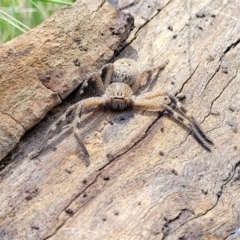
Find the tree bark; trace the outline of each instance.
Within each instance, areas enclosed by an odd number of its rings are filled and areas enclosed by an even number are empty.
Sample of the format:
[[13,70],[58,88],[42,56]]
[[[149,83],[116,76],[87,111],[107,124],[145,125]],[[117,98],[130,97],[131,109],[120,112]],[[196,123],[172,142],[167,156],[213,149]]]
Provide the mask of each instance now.
[[[239,177],[240,168],[238,123],[240,119],[240,97],[239,88],[240,80],[238,72],[240,59],[239,16],[240,6],[237,0],[221,1],[217,0],[189,1],[172,0],[158,1],[119,1],[118,8],[135,16],[135,28],[122,48],[117,58],[127,57],[136,60],[143,69],[158,65],[169,58],[169,63],[156,79],[155,74],[150,81],[148,89],[160,90],[174,94],[184,94],[186,98],[183,103],[191,114],[195,117],[205,131],[213,140],[215,145],[210,152],[206,151],[185,128],[165,116],[141,111],[126,111],[121,113],[97,109],[85,116],[82,123],[81,136],[89,152],[91,165],[86,167],[79,147],[73,135],[69,134],[54,141],[55,151],[46,147],[36,159],[28,160],[25,156],[39,145],[48,128],[71,103],[77,101],[74,93],[55,109],[36,127],[23,137],[18,148],[3,161],[8,165],[1,171],[1,182],[0,239],[177,239],[220,239],[224,240],[237,239],[240,233],[239,218],[240,198]],[[104,5],[95,9],[95,14],[104,15]],[[97,69],[91,66],[86,74]],[[65,74],[70,74],[68,69],[64,67]],[[48,103],[53,107],[56,103]],[[50,97],[55,93],[49,92]]]
[[117,11],[103,0],[95,1],[80,1],[72,7],[63,8],[36,28],[5,44],[0,47],[0,93],[1,97],[0,108],[0,116],[2,120],[0,123],[0,161],[4,158],[10,150],[14,148],[25,132],[41,121],[48,111],[58,104],[75,89],[79,86],[82,82],[92,71],[96,71],[110,60],[119,46],[125,40],[133,26],[133,21],[132,17]]

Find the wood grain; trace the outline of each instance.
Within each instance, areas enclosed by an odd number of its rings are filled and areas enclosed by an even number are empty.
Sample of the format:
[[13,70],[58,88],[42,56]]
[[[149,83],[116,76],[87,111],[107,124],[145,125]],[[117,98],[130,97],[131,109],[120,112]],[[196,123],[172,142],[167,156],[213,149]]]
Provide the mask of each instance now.
[[211,153],[200,146],[186,129],[164,116],[152,113],[133,111],[128,111],[121,113],[96,110],[89,114],[83,122],[81,135],[90,154],[91,165],[86,168],[79,148],[72,134],[67,135],[55,144],[55,151],[49,148],[42,152],[37,159],[30,161],[24,156],[40,143],[46,129],[69,104],[71,99],[51,113],[46,119],[22,139],[19,149],[15,152],[7,166],[1,173],[1,182],[0,239],[137,239],[190,240],[195,239],[212,240],[239,239],[239,226],[240,189],[239,182],[240,165],[238,124],[240,119],[240,96],[239,92],[240,80],[238,71],[240,59],[239,18],[240,5],[237,0],[229,1],[210,0],[196,1],[165,0],[167,1],[139,1],[118,1],[118,6],[135,17],[135,28],[117,58],[128,57],[137,61],[142,69],[159,64],[169,58],[169,63],[159,76],[155,84],[148,83],[150,87],[175,94],[184,93],[186,98],[183,102],[187,109],[198,121],[215,143]]
[[93,71],[95,71],[108,62],[113,56],[115,52],[128,36],[130,30],[133,26],[133,19],[131,16],[118,11],[102,0],[95,1],[80,1],[75,3],[73,7],[62,8],[39,26],[0,46],[0,94],[1,98],[0,107],[0,114],[5,115],[0,123],[0,160],[2,160],[16,145],[25,132],[41,121],[48,111],[57,105],[82,83],[85,78]]

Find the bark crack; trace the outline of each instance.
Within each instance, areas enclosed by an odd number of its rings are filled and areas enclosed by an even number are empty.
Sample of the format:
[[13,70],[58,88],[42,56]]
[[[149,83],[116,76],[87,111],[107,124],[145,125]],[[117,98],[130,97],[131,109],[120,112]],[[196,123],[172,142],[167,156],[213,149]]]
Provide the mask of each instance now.
[[[224,184],[220,185],[220,189],[216,194],[217,199],[215,203],[208,209],[204,212],[190,219],[184,223],[182,224],[177,228],[173,231],[170,233],[172,234],[179,230],[181,228],[185,225],[194,220],[200,218],[208,213],[216,207],[219,202],[220,199],[223,193],[223,189],[233,180],[235,173],[236,175],[236,170],[240,165],[240,161],[238,161],[235,165],[231,171],[230,169],[229,175],[230,176],[225,179],[222,180],[226,183],[222,183]],[[232,175],[231,173],[232,171]]]
[[102,2],[95,11],[93,11],[91,15],[97,12],[98,10],[99,12],[100,7],[101,9],[104,4],[105,4],[106,0],[103,0]]
[[124,6],[118,9],[120,10],[124,10],[138,4],[140,1],[141,0],[135,0],[135,1],[129,4],[127,4]]
[[209,112],[205,117],[202,122],[204,122],[207,117],[209,117],[210,113],[211,115],[213,105],[221,96],[223,93],[234,79],[235,79],[238,73],[238,67],[235,74],[230,80],[229,82],[228,80],[228,82],[223,88],[221,92],[215,97],[211,103],[210,110]]
[[154,125],[162,115],[160,114],[148,127],[143,135],[137,140],[127,149],[125,151],[114,157],[112,157],[112,158],[109,162],[99,169],[99,171],[102,171],[104,169],[110,164],[118,158],[124,155],[131,150],[136,146],[143,140],[146,138]]
[[22,127],[26,133],[26,131],[27,131],[23,125],[22,123],[21,123],[12,116],[9,114],[5,112],[0,111],[1,113],[8,116],[12,119],[18,124],[21,126],[22,126]]
[[[146,138],[154,125],[158,120],[161,116],[160,114],[148,127],[143,135],[138,140],[134,142],[132,146],[130,146],[127,150],[120,154],[114,157],[106,164],[98,170],[98,173],[92,182],[87,186],[73,198],[70,201],[67,205],[63,210],[62,212],[66,211],[72,203],[76,201],[81,195],[82,194],[93,185],[94,185],[102,174],[102,171],[109,165],[118,158],[122,156],[128,152],[132,149],[143,140]],[[55,230],[54,232],[45,238],[43,239],[45,240],[50,238],[56,234],[66,223],[69,219],[81,209],[84,205],[90,201],[92,200],[90,199],[79,208],[77,208],[73,215],[64,220]]]
[[221,60],[220,59],[220,63],[217,68],[213,74],[209,79],[206,84],[202,92],[204,92],[207,87],[212,79],[213,79],[218,72],[219,72],[221,64]]
[[136,39],[138,35],[138,34],[142,28],[143,28],[152,20],[165,8],[173,1],[171,0],[166,4],[166,5],[161,8],[157,9],[155,14],[149,19],[142,18],[147,21],[144,22],[146,23],[144,23],[138,27],[138,28],[135,33],[133,38],[127,43],[124,45],[123,46],[115,56],[116,57],[123,51],[131,44],[132,44],[135,39],[136,41]]
[[223,56],[220,58],[222,59],[224,55],[225,55],[233,48],[237,46],[240,42],[240,37],[238,40],[229,45],[223,53]]
[[219,71],[220,70],[223,57],[233,48],[237,46],[240,42],[240,37],[238,40],[228,46],[225,50],[220,58],[220,62],[218,67],[212,76],[209,80],[204,88],[203,92],[205,90],[210,82],[213,78]]
[[195,73],[199,66],[202,60],[201,60],[190,75],[186,80],[187,81],[183,81],[185,82],[183,83],[181,88],[180,89],[178,93],[181,93],[184,87],[187,83],[192,77]]
[[[66,207],[64,208],[62,212],[66,212],[66,211],[73,202],[77,200],[80,196],[96,182],[101,174],[100,171],[95,177],[93,181],[86,186],[86,187],[70,200]],[[77,214],[75,213],[91,200],[90,198],[90,200],[86,202],[79,208],[70,216],[63,221],[54,231],[53,233],[48,236],[44,238],[44,240],[48,239],[55,235],[74,214]]]

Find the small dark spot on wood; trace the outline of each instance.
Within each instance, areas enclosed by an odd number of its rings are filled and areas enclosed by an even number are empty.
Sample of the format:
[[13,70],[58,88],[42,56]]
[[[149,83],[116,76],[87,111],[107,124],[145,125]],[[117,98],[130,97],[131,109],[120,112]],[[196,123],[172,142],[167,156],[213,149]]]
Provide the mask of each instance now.
[[86,46],[80,45],[79,48],[80,51],[86,51],[84,52],[88,51],[88,48]]
[[48,84],[51,79],[51,76],[50,75],[38,74],[38,77],[40,81],[44,84]]
[[203,13],[197,13],[196,16],[198,18],[203,18],[207,16]]
[[229,110],[233,112],[237,109],[236,108],[235,106],[229,106]]
[[187,239],[183,236],[181,236],[181,238],[180,236],[178,240],[185,240]]
[[238,149],[237,146],[234,146],[234,150],[237,150]]
[[212,14],[211,17],[214,18],[217,16],[214,14]]
[[150,4],[148,7],[149,8],[151,8]]
[[104,182],[105,181],[109,181],[110,179],[110,178],[106,176],[107,177],[103,177]]
[[182,188],[185,188],[186,186],[187,185],[182,185]]
[[214,116],[220,116],[220,112],[216,111],[217,112],[211,111],[210,114]]
[[203,28],[200,26],[198,26],[198,29],[202,31],[203,31]]
[[173,27],[172,26],[168,26],[168,30],[173,31]]
[[106,218],[102,218],[102,221],[106,222],[104,221],[108,220]]
[[141,204],[141,202],[138,202],[139,207]]
[[118,119],[121,121],[127,120],[126,119],[126,117],[124,116],[122,116]]
[[79,45],[81,43],[81,39],[78,37],[77,37],[73,39],[74,42]]
[[171,84],[174,85],[176,83],[172,81],[171,80]]
[[233,132],[237,133],[238,131],[238,123],[233,119],[229,120],[226,121],[226,122],[231,128]]
[[29,226],[32,228],[30,229],[39,230],[39,227],[35,226]]
[[66,209],[65,211],[68,215],[72,216],[74,213],[72,209]]
[[119,216],[119,212],[117,211],[115,211],[114,214],[115,216]]
[[201,188],[201,192],[205,195],[209,194],[208,193],[207,189],[206,191],[202,189]]
[[163,134],[164,131],[164,128],[162,126],[160,130]]
[[160,231],[157,231],[156,230],[152,231],[152,234],[155,235],[159,235],[160,233]]
[[111,120],[109,120],[108,123],[112,125],[115,123]]
[[86,198],[87,197],[87,193],[83,193],[83,198]]
[[71,172],[73,171],[69,168],[65,169],[65,171],[69,174],[73,173]]
[[159,151],[159,155],[162,156],[164,156],[164,152],[163,151]]
[[174,34],[173,39],[176,39],[177,37],[177,35],[175,35]]
[[223,73],[228,74],[228,67],[223,66],[221,69]]
[[110,159],[110,161],[114,159],[113,155],[109,153],[106,154],[108,155],[106,155],[108,159],[109,161]]
[[172,173],[177,176],[178,174],[176,170],[174,169],[172,169]]
[[177,97],[179,100],[184,100],[186,97],[187,96],[183,93],[179,93],[178,92]]
[[82,184],[87,184],[87,180],[85,179],[84,178],[82,182],[84,183]]
[[32,199],[38,195],[39,193],[39,189],[36,187],[35,187],[31,189],[26,191],[26,195],[25,199],[28,201]]
[[221,196],[222,192],[222,190],[221,190],[216,194],[218,198]]
[[75,59],[74,61],[74,65],[79,67],[80,65],[79,59]]

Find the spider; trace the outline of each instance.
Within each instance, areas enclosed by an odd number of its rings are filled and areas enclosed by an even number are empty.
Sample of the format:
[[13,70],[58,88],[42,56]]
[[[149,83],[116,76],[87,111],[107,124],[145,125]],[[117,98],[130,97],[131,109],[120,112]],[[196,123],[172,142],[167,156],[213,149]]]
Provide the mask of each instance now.
[[[193,135],[199,143],[209,151],[213,142],[204,132],[193,116],[189,115],[186,110],[178,100],[176,97],[166,92],[158,91],[154,91],[146,92],[136,96],[136,94],[142,85],[143,81],[149,76],[149,74],[157,70],[160,71],[167,65],[168,61],[157,67],[146,70],[141,73],[138,65],[134,60],[123,58],[102,67],[99,72],[93,73],[85,80],[80,89],[81,94],[89,88],[89,86],[96,86],[95,96],[84,99],[69,107],[65,112],[48,130],[39,148],[27,156],[31,159],[37,156],[42,151],[48,140],[50,134],[55,132],[59,126],[67,122],[67,118],[74,110],[74,119],[69,127],[73,130],[74,136],[82,150],[85,156],[84,159],[86,166],[90,166],[89,153],[79,135],[79,128],[80,120],[83,110],[87,108],[100,106],[114,110],[121,111],[128,109],[135,109],[158,112],[166,113],[172,117],[172,118],[185,126]],[[163,98],[162,102],[159,102],[159,97]]]

